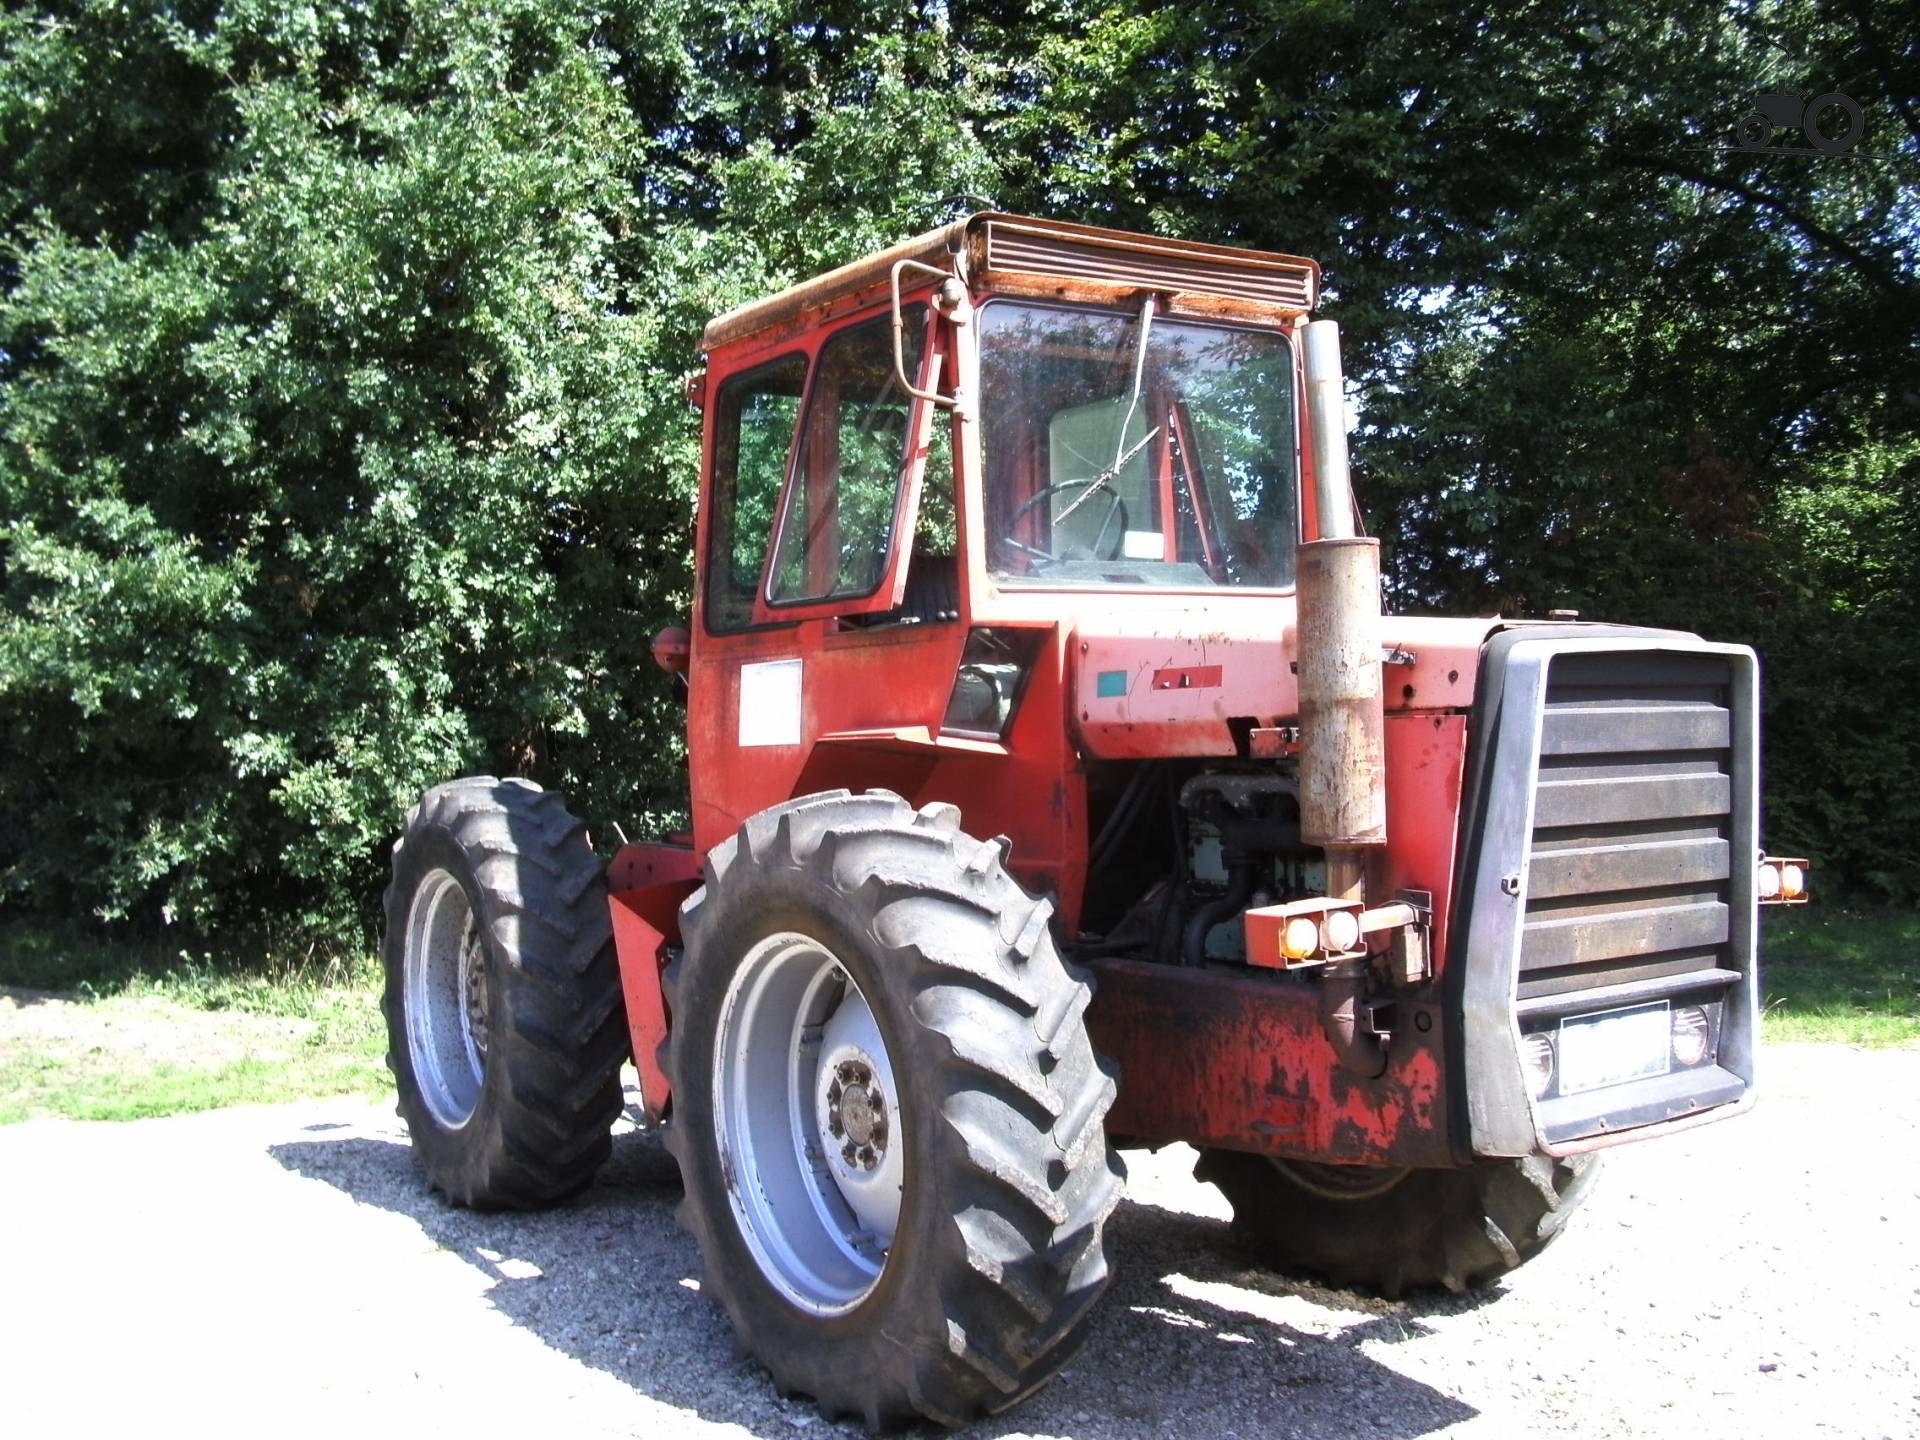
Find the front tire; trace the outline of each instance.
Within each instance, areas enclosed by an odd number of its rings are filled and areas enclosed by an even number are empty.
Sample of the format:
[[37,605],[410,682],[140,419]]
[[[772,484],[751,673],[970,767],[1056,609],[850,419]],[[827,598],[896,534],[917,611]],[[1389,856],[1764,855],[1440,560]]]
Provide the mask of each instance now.
[[1593,1153],[1558,1160],[1539,1157],[1484,1162],[1455,1169],[1381,1168],[1316,1164],[1220,1150],[1206,1150],[1195,1169],[1196,1178],[1218,1185],[1233,1207],[1235,1237],[1271,1268],[1396,1297],[1408,1289],[1443,1287],[1456,1292],[1490,1283],[1545,1250],[1592,1188],[1601,1158]]
[[539,1207],[566,1197],[587,1185],[611,1151],[610,1128],[623,1106],[618,1071],[629,1049],[602,868],[562,798],[524,780],[471,777],[434,788],[412,811],[393,853],[393,875],[385,897],[385,1015],[401,1113],[427,1180],[456,1204],[486,1209]]
[[679,1217],[703,1250],[707,1287],[782,1393],[809,1393],[830,1418],[853,1414],[877,1430],[921,1416],[951,1426],[1013,1405],[1049,1379],[1077,1348],[1107,1275],[1101,1230],[1119,1195],[1121,1168],[1108,1154],[1102,1124],[1115,1084],[1096,1058],[1082,1022],[1091,987],[1059,959],[1048,930],[1051,905],[1027,896],[1003,869],[1001,845],[964,836],[951,805],[918,810],[888,792],[841,792],[799,799],[756,816],[706,857],[705,884],[682,908],[683,955],[666,972],[673,1027],[666,1057],[675,1103],[668,1139],[687,1190]]

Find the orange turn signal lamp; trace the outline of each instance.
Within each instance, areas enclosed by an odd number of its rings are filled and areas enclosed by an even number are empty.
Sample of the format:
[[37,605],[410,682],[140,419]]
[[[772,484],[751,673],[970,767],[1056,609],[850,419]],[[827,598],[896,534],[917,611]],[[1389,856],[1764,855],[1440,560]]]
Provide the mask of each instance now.
[[1810,898],[1808,875],[1810,864],[1805,858],[1768,857],[1763,853],[1759,860],[1756,875],[1757,892],[1760,904],[1806,904]]
[[1360,902],[1318,897],[1281,904],[1251,908],[1244,913],[1248,963],[1268,969],[1320,964],[1366,956],[1364,908]]

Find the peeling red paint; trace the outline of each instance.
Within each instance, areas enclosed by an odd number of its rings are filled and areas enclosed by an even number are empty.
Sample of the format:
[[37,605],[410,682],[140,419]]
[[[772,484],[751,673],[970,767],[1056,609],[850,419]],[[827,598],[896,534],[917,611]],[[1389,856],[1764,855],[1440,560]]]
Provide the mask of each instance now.
[[1098,983],[1087,1022],[1102,1053],[1124,1057],[1120,1093],[1108,1122],[1110,1132],[1145,1140],[1179,1140],[1252,1152],[1349,1163],[1443,1165],[1453,1163],[1442,1119],[1440,1026],[1421,1035],[1410,1026],[1392,1038],[1386,1074],[1369,1080],[1341,1069],[1320,1025],[1317,987],[1310,979],[1169,967],[1129,960],[1097,960],[1090,964]]

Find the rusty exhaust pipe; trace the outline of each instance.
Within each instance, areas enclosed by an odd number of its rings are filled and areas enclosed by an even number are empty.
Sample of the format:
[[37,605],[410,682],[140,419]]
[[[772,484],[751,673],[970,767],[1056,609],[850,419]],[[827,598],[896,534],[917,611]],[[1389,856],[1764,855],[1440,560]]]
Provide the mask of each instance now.
[[[1325,851],[1329,897],[1364,902],[1367,850],[1386,841],[1378,541],[1355,534],[1345,421],[1344,390],[1337,323],[1321,320],[1305,327],[1305,356],[1318,537],[1297,547],[1297,661],[1301,746],[1300,797],[1303,841]],[[1382,1037],[1361,1024],[1368,962],[1357,960],[1327,966],[1322,975],[1322,1019],[1330,1041],[1346,1068],[1370,1077],[1383,1073],[1387,1059]]]

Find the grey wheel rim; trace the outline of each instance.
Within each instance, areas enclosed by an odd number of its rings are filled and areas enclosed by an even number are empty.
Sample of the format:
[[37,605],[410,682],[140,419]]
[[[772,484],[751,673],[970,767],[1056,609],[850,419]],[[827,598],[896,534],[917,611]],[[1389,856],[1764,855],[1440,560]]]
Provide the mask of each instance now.
[[424,878],[416,890],[407,920],[404,959],[406,1029],[410,1063],[420,1092],[434,1120],[445,1129],[458,1130],[472,1117],[484,1082],[489,1006],[484,945],[464,888],[450,872],[436,869]]
[[891,1061],[869,1002],[838,958],[817,939],[784,931],[755,943],[735,972],[722,1006],[713,1062],[713,1114],[720,1162],[737,1225],[762,1275],[790,1302],[807,1313],[827,1316],[848,1313],[872,1291],[883,1270],[897,1229],[904,1181],[904,1133]]

